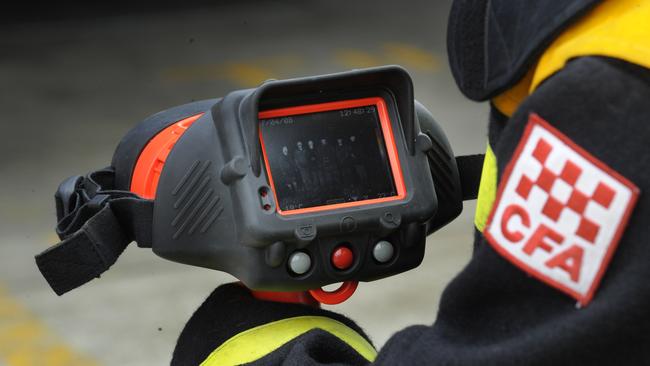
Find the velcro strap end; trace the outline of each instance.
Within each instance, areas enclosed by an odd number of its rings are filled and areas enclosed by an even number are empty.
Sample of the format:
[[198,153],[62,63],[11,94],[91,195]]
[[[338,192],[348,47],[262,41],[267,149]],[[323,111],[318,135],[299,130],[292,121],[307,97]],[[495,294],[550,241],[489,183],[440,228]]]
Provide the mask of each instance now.
[[100,276],[108,267],[85,231],[79,231],[68,239],[52,247],[35,257],[36,263],[40,271],[56,294],[61,295],[88,282],[93,279]]

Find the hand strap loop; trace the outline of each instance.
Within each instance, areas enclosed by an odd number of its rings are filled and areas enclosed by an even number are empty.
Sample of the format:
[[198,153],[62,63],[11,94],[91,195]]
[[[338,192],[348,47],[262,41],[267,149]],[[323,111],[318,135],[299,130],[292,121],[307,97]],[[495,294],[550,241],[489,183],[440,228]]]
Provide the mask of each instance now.
[[151,247],[152,237],[151,229],[153,213],[153,201],[143,199],[131,192],[113,189],[114,173],[111,167],[90,173],[86,177],[76,176],[66,179],[59,187],[55,196],[58,222],[56,232],[62,241],[44,251],[35,257],[37,266],[54,291],[60,295],[82,285],[105,272],[119,257],[129,243],[135,240],[140,247]]

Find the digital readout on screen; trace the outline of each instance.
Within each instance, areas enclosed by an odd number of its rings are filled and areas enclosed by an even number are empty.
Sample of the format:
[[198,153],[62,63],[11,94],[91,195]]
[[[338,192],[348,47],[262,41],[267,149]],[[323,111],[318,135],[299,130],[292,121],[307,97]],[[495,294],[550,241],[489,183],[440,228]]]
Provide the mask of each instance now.
[[358,107],[287,116],[260,120],[261,136],[279,207],[284,211],[389,197],[397,194],[376,105],[368,105]]

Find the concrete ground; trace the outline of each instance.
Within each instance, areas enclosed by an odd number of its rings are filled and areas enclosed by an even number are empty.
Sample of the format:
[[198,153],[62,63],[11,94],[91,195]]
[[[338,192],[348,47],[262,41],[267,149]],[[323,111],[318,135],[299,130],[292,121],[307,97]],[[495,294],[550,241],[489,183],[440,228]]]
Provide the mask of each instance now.
[[[152,13],[54,21],[17,23],[0,26],[0,103],[2,134],[0,157],[0,366],[104,365],[139,366],[168,364],[176,339],[185,321],[215,286],[234,279],[222,273],[168,262],[143,249],[130,247],[105,276],[60,298],[54,295],[38,272],[32,256],[58,241],[53,230],[55,222],[53,192],[65,177],[108,165],[117,142],[130,127],[151,113],[193,100],[220,96],[232,89],[253,86],[266,79],[302,76],[384,64],[401,64],[413,74],[417,98],[429,108],[444,127],[457,154],[478,153],[485,147],[486,106],[469,102],[458,93],[446,64],[445,33],[449,1],[347,1],[344,7],[333,1],[239,1],[210,7]],[[418,269],[376,283],[361,284],[356,295],[344,304],[332,307],[356,320],[380,347],[395,331],[412,324],[429,324],[434,321],[438,302],[445,285],[467,263],[471,248],[473,204],[467,204],[463,215],[452,224],[429,238],[426,259]]]

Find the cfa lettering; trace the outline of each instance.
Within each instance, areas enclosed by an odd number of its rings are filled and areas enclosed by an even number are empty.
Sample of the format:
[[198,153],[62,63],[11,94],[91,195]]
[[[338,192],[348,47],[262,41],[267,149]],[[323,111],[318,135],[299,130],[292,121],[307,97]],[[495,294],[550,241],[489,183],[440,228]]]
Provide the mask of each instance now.
[[[563,248],[564,236],[544,224],[540,224],[529,238],[523,245],[521,249],[526,255],[531,256],[537,251],[542,251],[547,253],[550,258],[544,262],[544,265],[551,269],[557,268],[566,272],[574,282],[579,282],[583,256],[584,256],[584,249],[576,244]],[[511,204],[504,211],[501,222],[501,230],[505,238],[514,243],[519,243],[526,236],[521,231],[509,229],[509,223],[514,217],[518,217],[522,225],[527,228],[531,227],[529,214],[522,206],[515,204]]]

